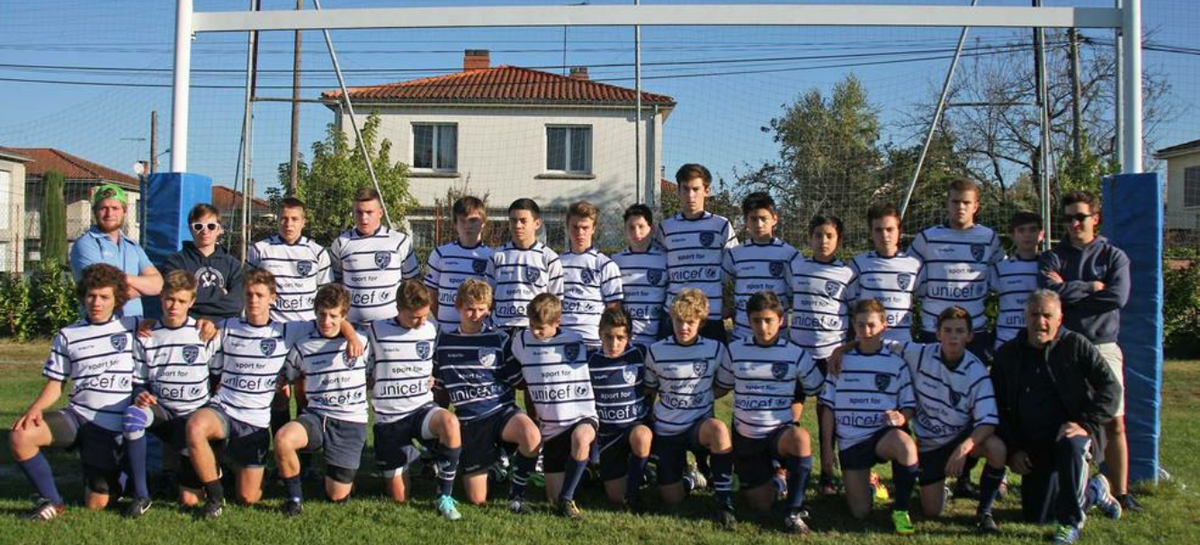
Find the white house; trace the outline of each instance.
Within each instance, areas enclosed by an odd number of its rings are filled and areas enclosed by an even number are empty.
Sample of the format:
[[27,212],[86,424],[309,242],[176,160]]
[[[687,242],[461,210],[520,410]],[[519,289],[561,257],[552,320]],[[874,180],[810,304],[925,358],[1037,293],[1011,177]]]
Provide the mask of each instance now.
[[[670,96],[642,92],[641,143],[635,138],[636,91],[590,80],[586,67],[572,68],[569,76],[510,66],[491,66],[488,50],[468,50],[464,55],[463,72],[408,81],[347,89],[361,124],[372,111],[381,115],[380,137],[392,142],[392,159],[411,165],[410,190],[423,208],[445,200],[449,189],[466,189],[473,195],[487,196],[491,210],[504,210],[515,198],[532,197],[544,208],[560,208],[584,198],[606,211],[617,210],[636,202],[639,190],[647,202],[655,202],[661,163],[662,125],[676,104]],[[339,90],[322,93],[322,98],[335,113],[337,123],[349,136],[354,134],[344,111]],[[635,187],[638,145],[642,148],[643,188]]]
[[26,165],[34,159],[14,150],[0,147],[0,272],[21,272],[23,262],[23,223],[21,217],[24,209],[25,193]]
[[1167,162],[1166,230],[1188,231],[1192,234],[1200,234],[1200,139],[1157,150],[1156,157]]

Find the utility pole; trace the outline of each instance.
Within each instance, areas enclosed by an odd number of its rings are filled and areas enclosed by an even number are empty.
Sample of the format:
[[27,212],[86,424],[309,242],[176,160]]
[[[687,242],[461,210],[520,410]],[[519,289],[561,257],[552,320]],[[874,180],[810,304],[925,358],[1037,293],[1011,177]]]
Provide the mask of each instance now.
[[1073,27],[1068,30],[1070,65],[1070,75],[1072,87],[1072,150],[1074,162],[1078,165],[1082,159],[1082,107],[1081,103],[1082,89],[1079,75],[1080,69],[1080,63],[1078,43],[1079,39],[1077,29]]
[[[299,130],[299,123],[301,52],[302,34],[300,30],[294,30],[293,85],[291,111],[291,125],[290,162],[288,195],[294,197],[298,194]],[[297,0],[295,9],[298,11],[303,9],[304,0]]]
[[149,149],[150,156],[148,166],[148,171],[151,175],[157,171],[157,147],[156,143],[157,129],[157,111],[152,109],[150,121],[150,151]]

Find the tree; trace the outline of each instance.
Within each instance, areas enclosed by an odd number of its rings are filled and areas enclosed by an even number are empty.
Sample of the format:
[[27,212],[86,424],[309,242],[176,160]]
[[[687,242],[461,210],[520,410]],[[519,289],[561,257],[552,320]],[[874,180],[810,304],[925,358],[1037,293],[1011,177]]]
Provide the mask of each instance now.
[[[332,123],[327,126],[326,139],[313,143],[311,164],[299,163],[297,198],[304,200],[310,212],[307,223],[308,236],[321,244],[328,245],[341,233],[352,225],[351,214],[355,192],[362,187],[371,187],[372,183],[360,148],[337,126]],[[403,228],[402,221],[404,216],[416,203],[409,191],[408,166],[401,162],[392,162],[390,158],[391,143],[388,139],[378,140],[380,121],[378,114],[372,112],[361,129],[362,138],[371,160],[387,210],[395,228]],[[288,162],[279,167],[280,187],[288,186]],[[277,187],[267,193],[271,202],[278,203],[283,195]]]
[[40,252],[41,260],[48,263],[54,262],[63,267],[67,262],[67,237],[65,219],[66,209],[64,195],[64,175],[56,170],[49,170],[43,178],[43,203],[39,221],[41,247]]

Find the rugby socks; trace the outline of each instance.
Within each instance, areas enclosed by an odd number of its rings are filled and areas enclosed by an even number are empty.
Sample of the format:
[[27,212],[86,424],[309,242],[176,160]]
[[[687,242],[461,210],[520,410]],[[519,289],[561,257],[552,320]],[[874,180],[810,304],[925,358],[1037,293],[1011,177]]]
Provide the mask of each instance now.
[[630,455],[628,465],[626,480],[626,491],[625,496],[627,500],[636,497],[643,483],[646,468],[648,464],[649,458]]
[[135,496],[140,499],[146,499],[150,498],[150,493],[148,488],[147,467],[147,445],[148,441],[145,435],[143,434],[135,439],[126,439],[126,446],[130,469],[130,476],[133,485]]
[[732,483],[733,451],[722,453],[711,453],[710,460],[712,475],[712,485],[715,493],[714,497],[717,503],[722,506],[732,506]]
[[19,467],[38,491],[39,495],[57,505],[63,505],[63,501],[57,490],[54,480],[52,471],[48,461],[42,453],[38,452],[34,457],[18,462]]
[[893,507],[893,511],[909,512],[911,499],[919,472],[918,465],[905,466],[897,462],[892,462],[893,474],[893,479],[895,487],[895,495]]
[[219,504],[223,502],[224,498],[224,490],[219,476],[218,478],[212,481],[203,484],[207,497],[207,501]]
[[564,478],[559,497],[560,502],[572,500],[575,492],[585,471],[587,464],[587,459],[578,461],[568,457],[565,466]]
[[993,505],[999,494],[999,488],[1005,477],[1006,473],[1006,467],[995,468],[985,463],[980,482],[980,496],[978,510],[978,514],[991,513]]
[[785,458],[787,498],[787,504],[790,511],[796,511],[802,509],[806,489],[813,466],[813,459],[811,455],[801,457],[789,456]]
[[283,478],[288,502],[291,501],[298,503],[302,502],[303,498],[302,481],[301,475],[298,474],[294,476]]
[[435,463],[437,470],[438,490],[440,495],[448,496],[452,495],[456,472],[462,451],[462,447],[451,448],[440,444],[435,452],[436,456]]
[[516,460],[511,478],[511,483],[509,499],[523,500],[524,498],[529,476],[536,466],[538,457],[536,455],[529,457],[518,451],[516,456]]

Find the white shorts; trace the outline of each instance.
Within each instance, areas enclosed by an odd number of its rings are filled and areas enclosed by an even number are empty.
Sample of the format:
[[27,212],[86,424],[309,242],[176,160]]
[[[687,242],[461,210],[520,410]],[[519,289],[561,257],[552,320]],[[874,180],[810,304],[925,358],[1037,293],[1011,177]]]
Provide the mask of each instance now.
[[1123,363],[1123,353],[1117,343],[1113,342],[1109,343],[1097,344],[1095,346],[1115,376],[1117,381],[1121,388],[1116,411],[1115,410],[1114,417],[1123,417],[1125,413],[1125,393]]

